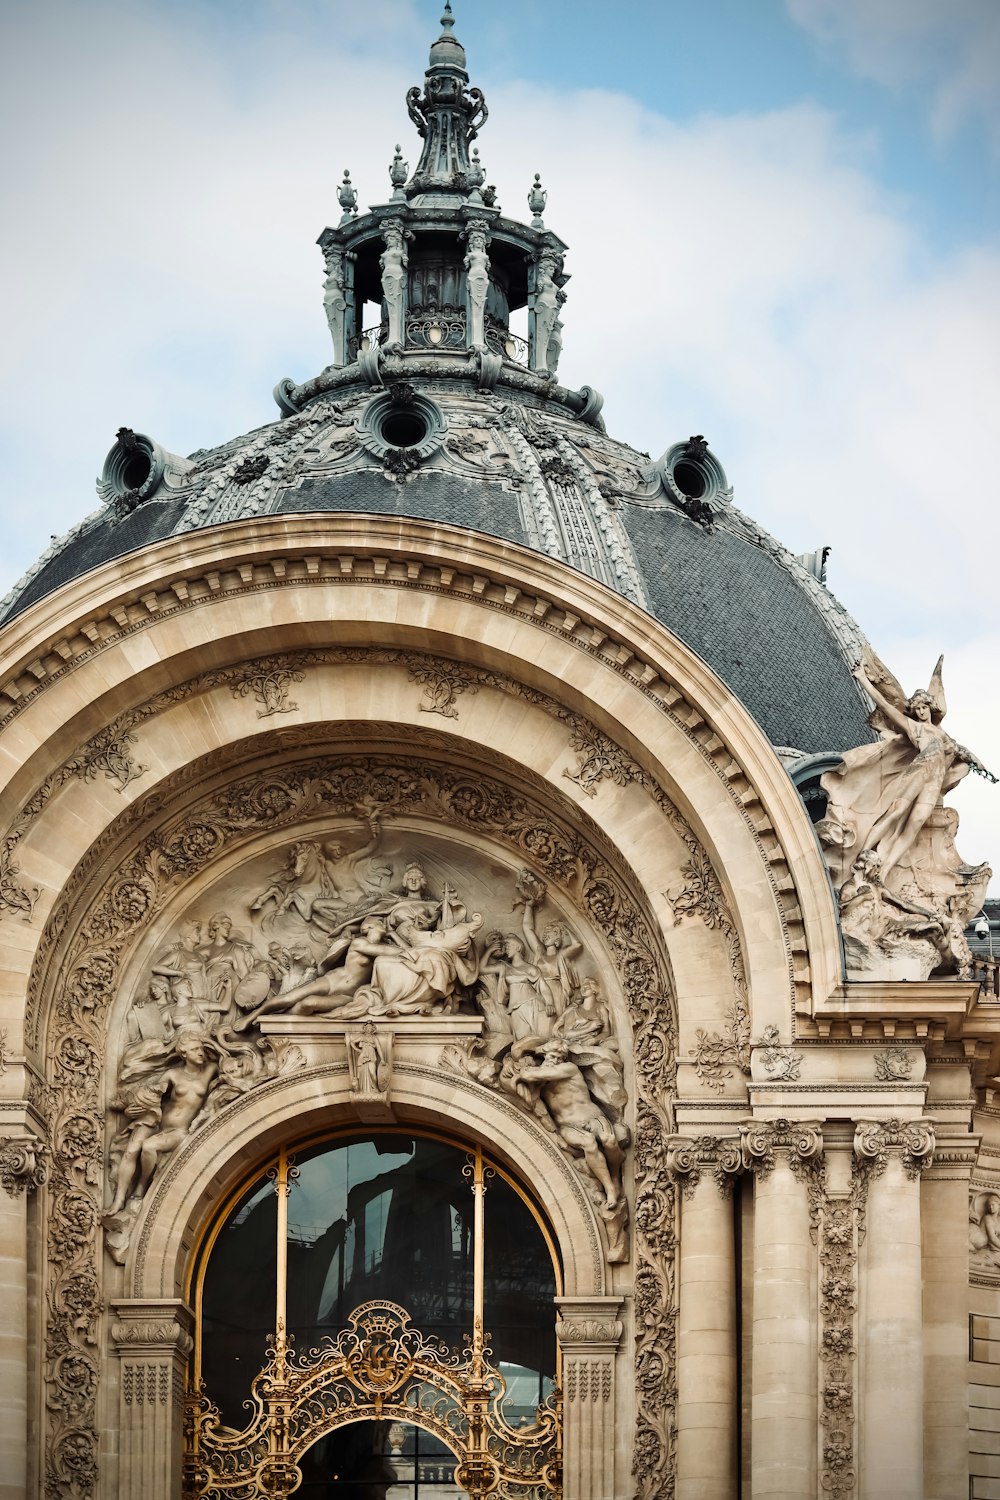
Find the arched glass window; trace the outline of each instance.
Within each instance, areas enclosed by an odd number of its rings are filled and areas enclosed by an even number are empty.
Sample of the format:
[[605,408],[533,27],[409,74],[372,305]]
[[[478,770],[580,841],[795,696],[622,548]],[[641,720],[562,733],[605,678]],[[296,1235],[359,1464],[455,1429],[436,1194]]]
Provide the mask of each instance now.
[[[490,1368],[504,1377],[503,1421],[514,1429],[531,1426],[557,1380],[554,1297],[561,1291],[561,1273],[551,1234],[526,1192],[481,1153],[440,1137],[387,1130],[328,1139],[264,1161],[207,1234],[194,1268],[192,1289],[197,1319],[193,1388],[216,1408],[223,1425],[235,1434],[248,1428],[253,1381],[269,1364],[281,1329],[292,1359],[311,1358],[341,1337],[359,1309],[396,1304],[422,1340],[441,1343],[458,1356],[479,1345]],[[415,1429],[368,1422],[369,1435],[319,1423],[312,1452],[297,1454],[303,1475],[302,1494],[341,1494],[331,1479],[357,1448],[362,1466],[394,1451],[391,1430],[415,1487],[398,1493],[419,1497],[421,1466],[441,1482],[456,1463],[434,1432],[421,1434],[417,1401]],[[433,1386],[433,1364],[420,1377]]]

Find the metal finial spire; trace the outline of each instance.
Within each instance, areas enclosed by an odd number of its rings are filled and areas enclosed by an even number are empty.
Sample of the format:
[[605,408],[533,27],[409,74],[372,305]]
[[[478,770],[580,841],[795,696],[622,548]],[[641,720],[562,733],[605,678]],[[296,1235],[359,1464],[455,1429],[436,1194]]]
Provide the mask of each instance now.
[[343,216],[341,220],[341,225],[350,223],[353,216],[357,215],[357,193],[351,181],[349,171],[345,168],[343,181],[338,190],[338,199],[343,210]]
[[535,173],[534,182],[528,194],[527,201],[533,216],[531,224],[534,229],[544,229],[544,224],[542,216],[547,200],[547,193],[541,184],[540,173]]
[[445,31],[450,31],[454,25],[454,19],[450,0],[445,0],[444,9],[440,23]]

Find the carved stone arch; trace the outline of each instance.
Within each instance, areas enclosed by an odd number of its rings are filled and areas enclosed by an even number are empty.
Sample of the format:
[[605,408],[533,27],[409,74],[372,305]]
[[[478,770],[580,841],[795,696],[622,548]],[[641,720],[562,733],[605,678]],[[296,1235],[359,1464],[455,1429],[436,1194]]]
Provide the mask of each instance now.
[[[822,998],[839,982],[839,950],[828,884],[807,818],[778,761],[747,714],[683,645],[643,613],[580,574],[524,550],[443,527],[337,516],[278,518],[217,528],[164,543],[91,575],[34,607],[11,626],[9,652],[0,666],[0,690],[11,701],[0,727],[20,719],[21,770],[9,786],[16,807],[24,808],[56,765],[70,725],[81,739],[148,696],[150,687],[187,677],[210,662],[246,660],[246,650],[292,650],[333,639],[451,652],[452,658],[520,673],[585,711],[599,731],[624,748],[668,791],[708,853],[729,900],[744,952],[751,1000],[770,1015],[783,986],[807,1012],[814,992]],[[58,885],[46,858],[29,860],[26,841],[20,889],[39,892],[38,915],[43,916]],[[48,633],[54,644],[29,664],[25,647]],[[247,595],[253,595],[253,622],[248,629]]]
[[[192,1239],[212,1214],[230,1183],[292,1136],[305,1136],[359,1124],[352,1105],[346,1063],[337,1063],[264,1084],[197,1132],[173,1157],[136,1228],[125,1272],[126,1296],[138,1299],[181,1297]],[[529,1188],[551,1225],[562,1262],[566,1296],[589,1299],[611,1295],[611,1277],[602,1246],[601,1229],[594,1207],[562,1151],[531,1116],[467,1079],[442,1073],[438,1068],[403,1063],[393,1070],[393,1104],[399,1123],[442,1130],[471,1144],[476,1142]],[[531,1162],[531,1182],[525,1179],[525,1162]]]
[[[637,1074],[651,1080],[636,1116],[638,1250],[632,1282],[639,1324],[637,1403],[643,1464],[654,1488],[671,1464],[674,1199],[662,1162],[678,1061],[697,1047],[697,1027],[715,1027],[702,1077],[729,1091],[731,1101],[743,1097],[740,1048],[770,1021],[789,1032],[794,999],[802,1012],[838,978],[836,930],[826,877],[804,811],[761,733],[702,663],[649,617],[572,570],[504,544],[441,527],[329,516],[244,523],[169,541],[79,581],[13,623],[0,673],[0,748],[17,767],[0,790],[8,821],[0,852],[0,913],[12,960],[0,978],[0,1004],[18,1029],[27,992],[27,1050],[46,1034],[48,1004],[63,1005],[63,1031],[43,1049],[53,1073],[31,1083],[31,1099],[53,1131],[48,1306],[70,1355],[92,1371],[105,1297],[95,1275],[100,1109],[69,1109],[70,1079],[87,1095],[99,1088],[104,1042],[92,1030],[110,1002],[100,963],[79,983],[59,959],[89,899],[82,887],[122,862],[113,829],[140,840],[152,814],[197,785],[210,762],[221,777],[265,747],[276,763],[344,741],[361,722],[375,726],[383,748],[433,743],[454,757],[481,746],[506,751],[516,785],[536,788],[575,825],[599,825],[611,859],[641,897],[658,951],[681,1002],[680,1033],[657,1001],[635,1013]],[[59,1387],[49,1455],[66,1485],[72,1434],[97,1423],[94,1392],[70,1395]],[[739,1030],[726,1034],[721,1008],[743,996]]]
[[[212,869],[222,843],[204,837],[206,805],[228,788],[264,785],[261,769],[271,767],[272,782],[300,788],[331,764],[351,773],[367,760],[382,767],[412,764],[418,753],[451,772],[463,798],[471,791],[475,804],[450,803],[456,825],[488,827],[511,844],[511,867],[522,857],[542,873],[578,882],[592,923],[603,929],[609,955],[618,967],[635,1035],[629,1089],[637,1089],[635,1192],[645,1211],[636,1223],[635,1270],[609,1290],[608,1266],[598,1269],[602,1230],[579,1185],[532,1121],[467,1079],[452,1083],[452,1116],[461,1098],[470,1130],[476,1123],[475,1095],[498,1122],[487,1134],[500,1158],[518,1166],[503,1138],[521,1141],[545,1185],[544,1206],[558,1226],[573,1300],[593,1308],[634,1286],[643,1315],[643,1344],[657,1371],[670,1371],[675,1292],[672,1270],[673,1190],[658,1166],[663,1140],[672,1127],[671,1105],[677,1054],[675,1010],[666,952],[648,898],[621,853],[571,796],[571,777],[547,778],[494,752],[491,765],[469,741],[465,769],[455,769],[460,738],[437,731],[371,723],[264,731],[242,742],[223,744],[134,801],[88,850],[51,916],[35,970],[35,999],[52,1071],[44,1088],[55,1150],[49,1241],[49,1335],[81,1351],[99,1334],[102,1303],[110,1296],[123,1319],[140,1307],[176,1305],[179,1246],[191,1229],[193,1178],[178,1189],[183,1208],[156,1254],[140,1257],[144,1268],[165,1258],[160,1296],[151,1303],[144,1272],[130,1267],[127,1284],[102,1259],[93,1238],[101,1208],[100,1123],[108,1092],[101,1084],[107,1017],[113,1009],[118,972],[124,973],[152,915],[163,910],[158,885],[179,857],[183,888],[201,868]],[[448,1103],[432,1104],[440,1072],[402,1067],[399,1074],[406,1118],[447,1119]],[[180,1156],[153,1183],[143,1235],[162,1235]],[[277,1079],[218,1117],[234,1127],[245,1117],[250,1142],[260,1134],[259,1109],[286,1085]],[[211,1125],[189,1146],[201,1170],[214,1177]],[[301,822],[301,807],[284,819],[268,791],[265,804],[288,837]],[[494,810],[489,778],[505,778],[513,803]],[[69,1435],[61,1413],[54,1418],[50,1451],[61,1452]],[[342,1065],[322,1106],[328,1117],[346,1081]],[[85,1284],[92,1289],[85,1319],[74,1313],[75,1290]],[[672,1400],[669,1376],[654,1383],[657,1409]],[[71,1211],[87,1221],[69,1242],[65,1215]],[[241,832],[251,842],[262,833],[256,822]]]

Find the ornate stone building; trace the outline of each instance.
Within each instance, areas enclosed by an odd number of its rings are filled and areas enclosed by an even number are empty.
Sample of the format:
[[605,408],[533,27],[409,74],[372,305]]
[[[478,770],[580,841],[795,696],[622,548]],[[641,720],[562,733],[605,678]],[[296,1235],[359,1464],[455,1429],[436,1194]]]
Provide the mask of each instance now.
[[[606,435],[598,392],[559,384],[567,248],[545,222],[545,191],[535,180],[527,225],[502,213],[473,144],[487,116],[447,13],[422,86],[407,97],[421,152],[414,172],[396,151],[386,200],[363,214],[345,173],[340,224],[321,234],[332,363],[305,384],[279,383],[275,424],[183,460],[124,427],[102,470],[100,509],[54,547],[4,604],[0,640],[0,1214],[2,1298],[0,1496],[64,1500],[267,1496],[653,1500],[954,1499],[1000,1492],[995,1448],[1000,1262],[999,1008],[982,1001],[962,935],[989,873],[960,861],[944,795],[976,760],[944,733],[942,676],[908,699],[826,588],[818,559],[797,560],[736,510],[720,463],[700,436],[676,442],[655,462]],[[527,308],[526,341],[509,323]]]

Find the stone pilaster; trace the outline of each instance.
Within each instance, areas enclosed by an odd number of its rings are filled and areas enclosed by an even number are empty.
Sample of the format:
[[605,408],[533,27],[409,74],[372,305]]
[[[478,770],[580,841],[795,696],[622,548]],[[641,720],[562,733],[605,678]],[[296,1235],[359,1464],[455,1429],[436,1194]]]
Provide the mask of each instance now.
[[557,1332],[562,1355],[562,1381],[564,1397],[564,1493],[567,1500],[588,1500],[592,1497],[615,1494],[616,1411],[615,1390],[615,1355],[624,1329],[619,1316],[623,1299],[616,1297],[579,1298],[563,1297],[556,1299],[559,1312]]
[[923,1500],[923,1365],[920,1173],[932,1162],[935,1135],[929,1122],[892,1120],[859,1122],[855,1134],[855,1151],[868,1176],[862,1295],[863,1302],[861,1423],[860,1428],[860,1492],[864,1500]]
[[933,1162],[921,1177],[924,1369],[924,1500],[948,1500],[949,1496],[967,1494],[969,1462],[969,1379],[968,1375],[969,1255],[968,1203],[970,1175],[975,1164],[977,1140],[966,1133],[945,1136],[938,1125]]
[[119,1493],[148,1500],[173,1500],[180,1492],[184,1373],[185,1362],[192,1346],[192,1317],[186,1305],[177,1299],[113,1301],[112,1343],[120,1361],[119,1396],[120,1467]]
[[682,1187],[680,1215],[677,1446],[677,1500],[730,1500],[737,1487],[737,1315],[735,1245],[732,1193],[734,1176],[743,1170],[739,1139],[704,1135],[692,1138],[674,1137],[668,1145],[668,1168]]
[[817,1307],[817,1255],[811,1239],[811,1207],[815,1200],[824,1146],[819,1125],[778,1120],[741,1126],[743,1161],[754,1176],[754,1280],[751,1469],[753,1500],[798,1500],[817,1492],[816,1416],[818,1392]]
[[0,1412],[0,1494],[13,1500],[27,1495],[28,1404],[27,1381],[28,1346],[27,1227],[28,1196],[45,1181],[44,1148],[32,1134],[19,1130],[17,1135],[0,1137]]

